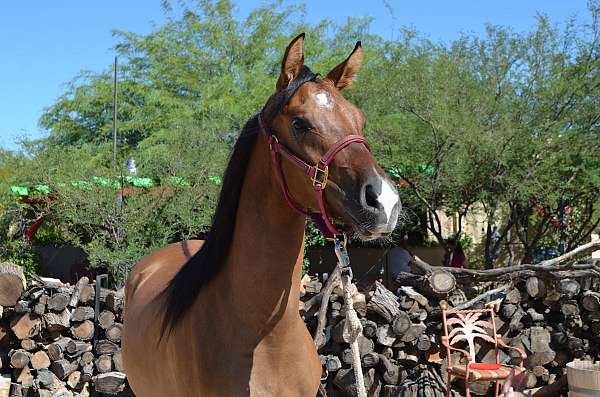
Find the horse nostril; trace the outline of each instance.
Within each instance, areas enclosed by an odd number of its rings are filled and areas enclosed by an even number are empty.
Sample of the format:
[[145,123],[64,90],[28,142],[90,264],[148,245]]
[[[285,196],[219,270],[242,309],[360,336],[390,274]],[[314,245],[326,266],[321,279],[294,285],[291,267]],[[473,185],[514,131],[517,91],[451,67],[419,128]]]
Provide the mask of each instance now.
[[368,207],[373,207],[371,208],[380,209],[380,205],[377,198],[378,197],[374,190],[373,186],[369,184],[365,188],[365,202]]

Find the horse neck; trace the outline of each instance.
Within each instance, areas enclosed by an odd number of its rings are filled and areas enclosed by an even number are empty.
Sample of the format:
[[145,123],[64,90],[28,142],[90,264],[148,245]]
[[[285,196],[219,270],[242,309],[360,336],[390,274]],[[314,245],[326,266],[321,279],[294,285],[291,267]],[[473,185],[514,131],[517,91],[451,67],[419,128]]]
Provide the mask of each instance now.
[[261,334],[268,332],[283,318],[298,318],[299,288],[303,258],[304,217],[292,210],[285,200],[274,172],[268,146],[263,136],[259,135],[248,165],[240,199],[234,234],[231,247],[223,274],[228,309],[236,320],[245,322],[246,327]]

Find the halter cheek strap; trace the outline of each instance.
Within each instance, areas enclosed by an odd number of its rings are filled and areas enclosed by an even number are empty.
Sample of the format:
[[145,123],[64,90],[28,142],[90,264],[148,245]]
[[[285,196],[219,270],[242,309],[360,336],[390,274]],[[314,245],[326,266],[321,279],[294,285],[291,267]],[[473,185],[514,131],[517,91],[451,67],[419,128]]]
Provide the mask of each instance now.
[[[339,152],[351,144],[356,143],[362,144],[370,153],[370,147],[364,137],[357,135],[349,135],[336,142],[315,165],[308,164],[280,142],[264,122],[262,118],[262,114],[258,114],[258,119],[260,127],[265,133],[270,150],[272,159],[280,186],[285,199],[290,207],[306,217],[310,217],[325,238],[333,238],[342,234],[333,224],[330,218],[325,204],[324,191],[327,185],[329,176],[329,166]],[[302,169],[312,183],[314,191],[316,195],[320,213],[311,212],[304,208],[291,197],[283,171],[281,159],[283,155],[298,167]]]

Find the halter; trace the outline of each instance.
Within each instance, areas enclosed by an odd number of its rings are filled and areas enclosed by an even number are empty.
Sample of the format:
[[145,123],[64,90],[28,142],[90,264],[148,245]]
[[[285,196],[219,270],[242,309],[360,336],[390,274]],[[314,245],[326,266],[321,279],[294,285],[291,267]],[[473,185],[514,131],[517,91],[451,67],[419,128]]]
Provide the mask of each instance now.
[[[351,144],[356,143],[362,144],[370,152],[370,147],[364,137],[357,135],[349,135],[336,142],[321,158],[315,165],[310,165],[299,157],[278,140],[271,130],[264,122],[262,116],[262,112],[258,116],[259,126],[265,133],[270,150],[272,159],[280,186],[285,199],[290,207],[301,214],[311,219],[326,239],[333,239],[347,231],[348,228],[341,232],[334,226],[330,219],[325,203],[324,193],[329,177],[329,166],[339,152]],[[311,181],[317,200],[320,212],[311,212],[304,208],[291,197],[283,171],[281,159],[282,155],[288,159],[303,171]]]

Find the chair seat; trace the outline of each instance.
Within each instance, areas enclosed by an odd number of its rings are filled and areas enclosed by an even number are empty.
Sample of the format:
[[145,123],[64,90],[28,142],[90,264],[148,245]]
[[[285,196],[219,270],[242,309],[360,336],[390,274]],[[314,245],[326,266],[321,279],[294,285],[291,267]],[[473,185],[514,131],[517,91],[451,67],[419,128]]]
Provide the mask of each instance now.
[[[468,381],[492,380],[501,379],[505,379],[509,376],[512,369],[514,369],[516,373],[520,373],[524,369],[516,367],[501,364],[489,363],[470,363],[469,377]],[[457,376],[464,378],[466,377],[465,365],[455,365],[450,368],[450,372]]]

